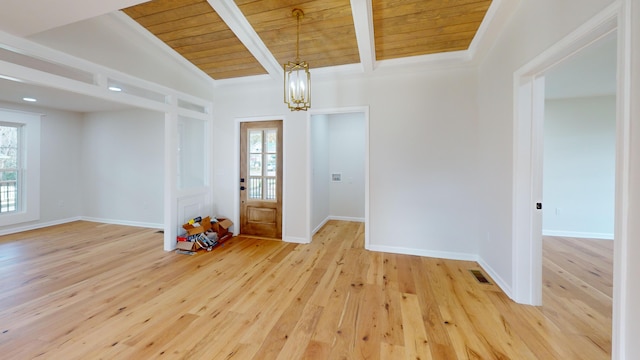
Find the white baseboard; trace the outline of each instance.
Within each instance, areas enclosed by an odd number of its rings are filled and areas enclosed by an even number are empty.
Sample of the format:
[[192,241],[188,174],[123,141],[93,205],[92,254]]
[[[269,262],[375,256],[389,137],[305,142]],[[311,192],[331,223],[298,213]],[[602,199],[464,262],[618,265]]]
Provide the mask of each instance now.
[[148,223],[127,221],[104,219],[88,217],[74,217],[65,219],[64,219],[34,224],[25,226],[15,227],[8,229],[0,230],[0,236],[48,227],[64,224],[76,221],[85,221],[119,225],[157,229],[163,229],[164,225],[162,224]]
[[90,217],[81,217],[80,220],[92,222],[119,225],[137,227],[157,229],[164,229],[164,224],[150,223],[140,222],[120,220],[107,219]]
[[354,217],[334,216],[329,215],[328,220],[348,221],[351,222],[365,222],[365,220],[364,218]]
[[367,250],[391,253],[409,255],[439,258],[453,260],[473,261],[477,262],[480,266],[493,280],[509,298],[512,298],[512,291],[510,286],[481,258],[477,254],[436,251],[432,251],[419,249],[410,248],[394,247],[375,245],[370,245]]
[[430,257],[454,260],[475,261],[479,260],[477,254],[437,251],[425,250],[421,249],[397,247],[376,245],[369,245],[366,249],[372,251],[392,253],[396,254],[413,255],[426,257]]
[[283,241],[291,243],[305,244],[309,244],[309,240],[304,238],[299,237],[295,237],[287,236],[283,239]]
[[476,260],[481,267],[493,280],[502,290],[510,299],[513,299],[513,295],[512,290],[510,285],[502,279],[494,269],[490,266],[480,257]]
[[544,230],[543,228],[542,235],[545,236],[572,237],[575,238],[598,239],[609,240],[614,240],[614,234],[608,233],[601,233],[579,232],[570,231],[552,230]]
[[18,233],[26,231],[38,229],[53,226],[64,224],[76,221],[83,220],[79,217],[70,218],[40,223],[24,226],[9,228],[11,229],[0,230],[0,235],[6,235]]
[[316,234],[328,221],[333,220],[342,221],[355,222],[359,222],[364,223],[365,219],[364,218],[350,217],[336,216],[332,216],[330,215],[321,222],[312,232],[312,236]]
[[313,236],[314,235],[330,220],[330,217],[327,217],[313,230],[311,235]]

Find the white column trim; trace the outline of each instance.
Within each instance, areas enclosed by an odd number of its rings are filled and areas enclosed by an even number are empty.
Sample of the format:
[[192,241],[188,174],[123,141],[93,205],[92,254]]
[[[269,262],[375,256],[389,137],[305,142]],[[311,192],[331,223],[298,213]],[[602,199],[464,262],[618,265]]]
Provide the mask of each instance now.
[[284,71],[282,66],[275,58],[255,31],[233,0],[207,0],[212,7],[248,50],[274,79],[283,79]]
[[372,5],[371,1],[365,0],[351,0],[351,5],[357,42],[358,46],[360,59],[364,72],[370,72],[374,70],[376,65],[375,42],[373,23]]

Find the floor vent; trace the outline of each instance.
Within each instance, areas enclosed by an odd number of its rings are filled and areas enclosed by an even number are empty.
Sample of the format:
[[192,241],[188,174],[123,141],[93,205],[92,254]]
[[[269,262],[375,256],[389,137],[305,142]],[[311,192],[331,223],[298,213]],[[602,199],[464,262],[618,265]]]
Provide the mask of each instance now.
[[477,270],[469,270],[479,283],[486,284],[491,284],[481,271]]

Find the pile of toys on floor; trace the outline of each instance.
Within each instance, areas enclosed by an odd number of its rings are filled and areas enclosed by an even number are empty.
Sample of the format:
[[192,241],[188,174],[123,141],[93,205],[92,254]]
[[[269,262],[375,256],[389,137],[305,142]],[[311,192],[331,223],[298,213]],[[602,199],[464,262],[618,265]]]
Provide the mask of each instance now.
[[176,252],[181,254],[194,255],[201,249],[208,251],[221,244],[232,237],[233,233],[228,230],[233,224],[229,219],[218,217],[212,218],[208,216],[206,218],[198,217],[191,219],[181,227],[187,232],[177,238]]

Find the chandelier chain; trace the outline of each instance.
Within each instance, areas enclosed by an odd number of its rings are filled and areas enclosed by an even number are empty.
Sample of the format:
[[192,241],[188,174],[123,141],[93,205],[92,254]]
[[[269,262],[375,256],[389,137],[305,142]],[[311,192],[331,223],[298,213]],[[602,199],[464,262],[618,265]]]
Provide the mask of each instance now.
[[299,45],[300,25],[300,15],[302,15],[298,12],[296,12],[297,23],[296,50],[296,63],[300,63],[299,50]]

